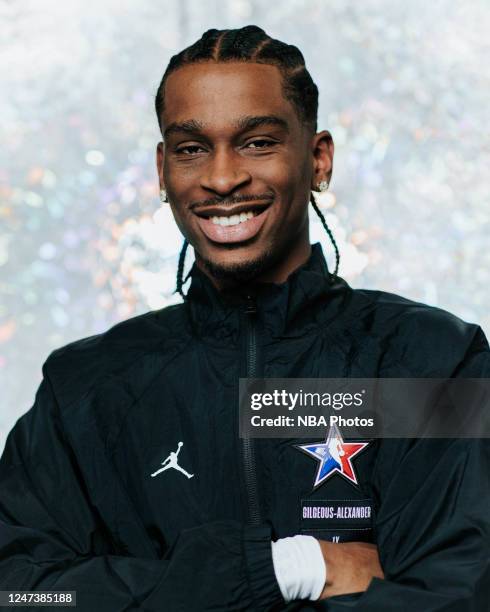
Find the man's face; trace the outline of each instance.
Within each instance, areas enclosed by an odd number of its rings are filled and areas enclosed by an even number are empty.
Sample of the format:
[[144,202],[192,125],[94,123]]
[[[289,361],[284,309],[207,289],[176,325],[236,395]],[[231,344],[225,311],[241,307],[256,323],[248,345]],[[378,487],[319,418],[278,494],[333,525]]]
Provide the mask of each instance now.
[[314,136],[300,120],[294,107],[283,95],[281,72],[275,66],[244,62],[222,63],[207,62],[182,67],[170,74],[166,82],[162,123],[165,144],[160,143],[157,148],[157,162],[161,186],[166,189],[175,219],[181,231],[195,249],[197,258],[217,277],[247,278],[259,275],[297,248],[298,242],[309,242],[307,209],[310,189],[330,171],[333,148],[328,132]]

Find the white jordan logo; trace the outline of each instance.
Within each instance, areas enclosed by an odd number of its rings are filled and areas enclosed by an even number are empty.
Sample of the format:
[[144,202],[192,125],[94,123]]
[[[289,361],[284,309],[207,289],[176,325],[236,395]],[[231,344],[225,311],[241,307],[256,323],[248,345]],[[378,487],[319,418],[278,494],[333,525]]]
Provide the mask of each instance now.
[[183,442],[179,441],[178,444],[178,448],[176,452],[171,451],[169,455],[162,463],[163,467],[151,474],[151,477],[155,477],[160,473],[170,468],[173,468],[179,471],[183,474],[189,479],[193,477],[194,474],[190,474],[180,466],[178,464],[178,455],[182,446],[183,446]]

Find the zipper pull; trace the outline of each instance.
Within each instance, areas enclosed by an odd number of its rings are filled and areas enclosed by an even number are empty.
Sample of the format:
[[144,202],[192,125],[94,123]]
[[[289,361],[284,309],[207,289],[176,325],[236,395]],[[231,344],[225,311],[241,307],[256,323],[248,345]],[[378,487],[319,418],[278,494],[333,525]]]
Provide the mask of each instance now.
[[247,295],[247,301],[245,309],[245,313],[248,315],[256,314],[257,311],[256,302],[253,296],[251,295]]

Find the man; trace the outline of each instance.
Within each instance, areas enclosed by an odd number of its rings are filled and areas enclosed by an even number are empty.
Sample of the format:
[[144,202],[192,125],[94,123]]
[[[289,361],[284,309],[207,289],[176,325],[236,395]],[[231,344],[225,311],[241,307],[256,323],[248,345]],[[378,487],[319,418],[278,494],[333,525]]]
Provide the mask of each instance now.
[[[340,463],[328,453],[328,443],[316,442],[302,453],[297,440],[238,438],[238,378],[401,377],[487,377],[490,371],[489,347],[481,329],[442,311],[381,292],[353,290],[327,268],[320,246],[308,243],[308,204],[311,192],[326,188],[331,177],[334,147],[329,131],[316,132],[317,92],[298,49],[272,39],[259,27],[210,32],[171,60],[157,94],[156,109],[164,140],[156,147],[160,187],[186,240],[179,262],[177,287],[185,303],[129,319],[103,334],[80,340],[53,352],[43,366],[44,377],[31,410],[19,420],[9,436],[0,466],[0,589],[76,590],[79,610],[258,610],[487,611],[489,574],[489,447],[478,440],[386,440],[354,445],[337,438]],[[185,294],[183,274],[186,243],[192,244],[196,257],[190,289]],[[178,446],[173,469],[155,470]],[[320,472],[326,457],[330,460],[328,473]]]

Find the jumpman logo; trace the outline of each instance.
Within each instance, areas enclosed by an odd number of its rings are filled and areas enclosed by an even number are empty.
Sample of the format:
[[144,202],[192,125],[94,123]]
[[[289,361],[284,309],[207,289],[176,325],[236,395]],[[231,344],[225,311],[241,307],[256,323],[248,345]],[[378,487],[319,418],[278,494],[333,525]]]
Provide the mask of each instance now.
[[193,477],[194,474],[190,474],[179,465],[178,464],[178,455],[184,442],[178,441],[178,448],[176,452],[171,451],[169,455],[161,464],[165,467],[163,467],[151,474],[151,477],[155,477],[160,473],[170,468],[173,468],[179,471],[183,474],[189,479]]

